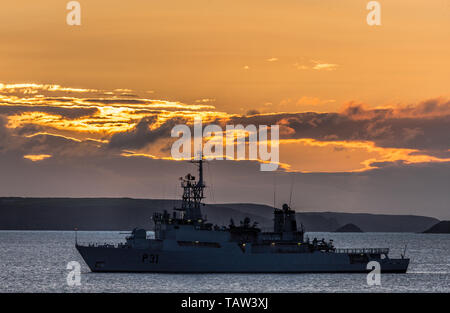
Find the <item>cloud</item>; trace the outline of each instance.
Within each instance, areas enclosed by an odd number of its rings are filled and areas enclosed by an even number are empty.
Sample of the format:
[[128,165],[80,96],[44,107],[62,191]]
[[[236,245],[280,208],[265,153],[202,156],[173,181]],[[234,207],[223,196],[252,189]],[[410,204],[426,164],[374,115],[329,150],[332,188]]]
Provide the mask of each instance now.
[[319,71],[333,71],[337,69],[339,65],[337,64],[332,63],[328,63],[317,60],[311,60],[306,64],[297,62],[292,65],[299,70],[310,70],[308,69]]
[[[7,116],[7,127],[21,131],[25,134],[30,134],[33,128],[38,132],[56,133],[82,139],[90,138],[98,140],[108,140],[113,133],[127,131],[133,128],[139,120],[149,116],[158,115],[161,119],[172,118],[179,116],[189,116],[198,112],[209,111],[211,116],[217,114],[214,106],[207,104],[213,100],[208,99],[196,104],[186,104],[179,102],[149,99],[143,98],[125,99],[115,96],[116,92],[131,91],[127,89],[120,89],[112,91],[102,91],[103,95],[111,94],[107,97],[97,97],[95,89],[86,89],[82,96],[68,96],[74,88],[51,85],[29,84],[3,84],[0,90],[0,114]],[[11,94],[11,90],[17,90],[30,87],[34,90],[39,90],[39,94]],[[50,91],[58,90],[59,94],[49,96],[41,93]]]
[[198,99],[194,101],[197,103],[204,103],[215,102],[216,100],[217,99],[209,98],[204,98],[202,99]]
[[332,99],[321,99],[317,97],[312,97],[304,96],[297,100],[296,104],[299,106],[318,106],[330,103],[334,103],[336,101]]
[[[69,119],[77,119],[82,117],[95,115],[99,111],[98,108],[92,107],[61,107],[49,105],[14,105],[4,106],[0,105],[0,114],[5,114],[10,115],[21,114],[25,112],[35,112],[48,113],[53,115],[57,115]],[[5,102],[2,103],[5,104]]]
[[338,65],[339,64],[327,63],[323,63],[320,61],[312,61],[314,64],[312,68],[314,70],[323,71],[321,70],[328,71],[333,71],[337,69]]
[[28,129],[18,128],[20,129],[9,128],[7,122],[7,118],[0,115],[0,154],[7,155],[15,155],[20,158],[24,158],[33,161],[41,161],[51,157],[57,160],[68,159],[81,156],[90,157],[105,154],[104,143],[91,139],[81,140],[61,135],[42,132],[37,132],[39,129],[32,125],[28,125]]
[[47,154],[41,154],[39,155],[24,155],[24,158],[27,159],[28,159],[34,162],[41,161],[48,158],[52,157],[51,155]]
[[[33,94],[14,95],[0,92],[0,112],[3,116],[3,128],[8,134],[0,145],[2,149],[19,151],[22,155],[52,155],[52,159],[80,154],[93,155],[123,154],[126,149],[128,155],[145,155],[159,158],[170,157],[170,146],[174,139],[170,135],[171,129],[177,124],[192,124],[194,116],[202,116],[204,127],[210,123],[219,124],[224,128],[225,124],[280,125],[282,155],[280,161],[289,165],[291,170],[316,171],[331,169],[342,171],[367,170],[385,162],[403,161],[407,164],[425,162],[444,162],[449,158],[450,126],[450,102],[444,98],[431,99],[415,104],[401,104],[372,108],[360,103],[348,102],[337,112],[326,112],[325,107],[335,100],[309,96],[283,102],[275,108],[283,113],[274,113],[266,110],[274,109],[274,105],[262,109],[249,110],[244,116],[219,111],[208,103],[213,102],[212,98],[197,99],[193,105],[174,101],[140,98],[124,99],[114,95],[132,90],[112,90],[108,97],[84,93],[80,96],[68,96],[69,91],[53,96]],[[293,159],[291,151],[304,155],[314,152],[318,159],[304,167],[299,161],[306,162],[304,157]],[[335,167],[327,166],[319,157],[327,154],[340,160]],[[301,112],[286,113],[296,108]],[[20,87],[11,85],[7,90]],[[63,91],[71,87],[61,87]],[[347,154],[350,161],[345,160]]]
[[157,122],[157,116],[142,118],[137,125],[131,130],[114,134],[111,138],[108,145],[110,148],[131,149],[140,149],[160,139],[166,139],[171,138],[171,131],[174,126],[178,124],[185,124],[188,122],[180,117],[168,120],[159,125],[156,126]]
[[306,70],[310,68],[306,65],[305,65],[297,62],[293,64],[295,68],[296,67],[299,70]]
[[252,110],[248,110],[245,115],[247,116],[252,115],[259,115],[260,113],[259,111],[255,109],[250,109]]
[[284,99],[277,103],[264,103],[261,107],[257,107],[260,111],[265,113],[280,112],[303,112],[307,111],[320,112],[325,112],[329,110],[330,106],[337,101],[333,99],[322,99],[318,97],[308,96],[303,96],[299,98],[290,98]]
[[415,106],[411,105],[388,108],[378,108],[370,109],[361,104],[349,103],[338,113],[319,113],[315,112],[295,113],[280,113],[264,114],[248,117],[235,116],[230,118],[233,123],[274,125],[278,124],[288,138],[309,138],[322,141],[372,141],[379,147],[396,148],[443,150],[448,150],[450,141],[450,102],[443,99],[423,101]]
[[97,92],[100,90],[95,89],[75,88],[65,87],[55,84],[42,84],[30,83],[12,84],[8,84],[0,83],[0,92],[13,93],[33,94],[40,91],[61,92],[71,92],[80,93]]

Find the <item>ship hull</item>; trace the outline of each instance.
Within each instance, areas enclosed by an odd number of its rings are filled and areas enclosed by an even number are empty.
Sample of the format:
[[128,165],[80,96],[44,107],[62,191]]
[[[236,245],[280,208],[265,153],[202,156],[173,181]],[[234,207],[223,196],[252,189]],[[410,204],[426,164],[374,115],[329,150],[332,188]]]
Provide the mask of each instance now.
[[[158,251],[143,249],[107,247],[81,246],[77,245],[77,249],[92,272],[138,272],[161,273],[366,273],[372,271],[367,269],[367,262],[352,262],[348,254],[329,252],[293,253],[264,253],[258,254],[244,253],[240,251],[231,252],[224,249],[204,249],[181,251]],[[382,273],[406,273],[409,263],[409,259],[370,259],[380,263]]]

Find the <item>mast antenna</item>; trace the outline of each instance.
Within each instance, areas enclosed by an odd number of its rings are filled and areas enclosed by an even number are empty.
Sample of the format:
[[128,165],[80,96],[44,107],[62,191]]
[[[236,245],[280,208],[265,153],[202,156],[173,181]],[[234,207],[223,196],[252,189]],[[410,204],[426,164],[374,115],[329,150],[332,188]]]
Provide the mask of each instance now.
[[274,171],[273,182],[273,207],[275,210],[276,206],[276,178],[275,173]]
[[294,177],[292,173],[291,176],[292,174],[292,177],[290,189],[289,207],[291,207],[292,197],[293,193],[293,189],[295,181],[295,175]]

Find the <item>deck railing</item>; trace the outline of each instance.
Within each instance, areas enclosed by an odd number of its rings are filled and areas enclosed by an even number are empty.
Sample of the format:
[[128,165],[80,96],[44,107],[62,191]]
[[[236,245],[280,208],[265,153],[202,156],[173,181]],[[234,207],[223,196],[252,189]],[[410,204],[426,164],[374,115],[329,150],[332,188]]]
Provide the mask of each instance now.
[[113,248],[125,248],[130,247],[125,243],[106,243],[88,242],[78,242],[76,243],[80,246],[93,247]]
[[360,254],[388,254],[389,252],[389,248],[338,248],[334,251],[337,253]]

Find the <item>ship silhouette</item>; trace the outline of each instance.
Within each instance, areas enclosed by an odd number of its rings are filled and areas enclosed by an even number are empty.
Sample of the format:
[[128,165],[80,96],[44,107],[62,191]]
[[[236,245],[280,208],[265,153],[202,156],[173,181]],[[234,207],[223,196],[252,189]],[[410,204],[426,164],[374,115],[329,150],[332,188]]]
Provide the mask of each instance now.
[[378,261],[382,273],[406,273],[410,261],[401,254],[401,258],[389,258],[389,248],[367,248],[339,249],[335,248],[332,241],[305,238],[304,226],[298,227],[294,211],[285,203],[280,210],[274,207],[273,232],[264,232],[247,217],[236,226],[231,218],[229,226],[218,226],[208,222],[201,210],[203,204],[205,184],[203,177],[203,158],[191,161],[198,167],[198,179],[190,174],[180,178],[183,191],[181,206],[175,208],[171,214],[165,210],[160,213],[154,213],[152,218],[154,226],[154,238],[149,238],[145,229],[135,228],[122,244],[81,244],[76,242],[76,248],[92,272],[150,272],[173,273],[362,273],[371,271],[372,267],[367,268],[370,261]]

